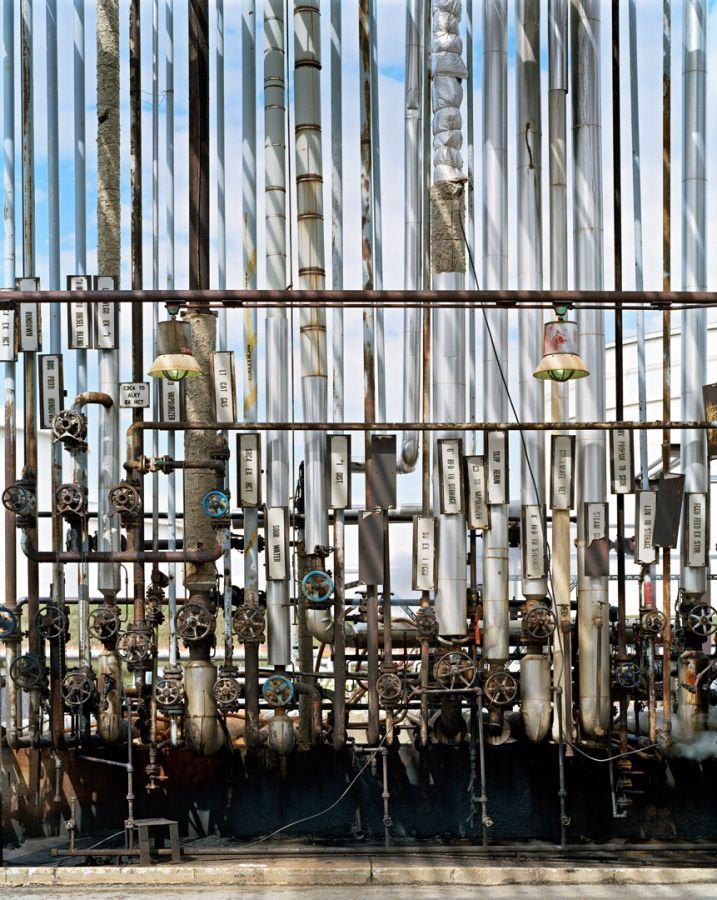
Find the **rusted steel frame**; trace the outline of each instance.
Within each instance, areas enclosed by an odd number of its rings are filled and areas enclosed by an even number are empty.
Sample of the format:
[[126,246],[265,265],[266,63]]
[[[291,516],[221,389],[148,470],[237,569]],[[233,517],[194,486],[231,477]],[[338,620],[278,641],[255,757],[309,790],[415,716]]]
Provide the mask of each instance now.
[[[663,0],[663,165],[662,169],[663,189],[663,208],[662,212],[663,230],[663,292],[671,290],[671,159],[670,150],[671,128],[671,7],[670,0]],[[671,712],[672,708],[670,687],[671,653],[671,550],[666,547],[663,551],[663,612],[665,622],[663,632],[663,729],[665,740],[669,741],[671,733]],[[671,414],[671,314],[668,308],[663,310],[662,348],[663,354],[663,389],[662,394],[664,426],[662,442],[662,460],[663,474],[670,471],[670,429],[669,418]]]
[[[172,551],[136,551],[130,548],[124,551],[96,551],[85,553],[74,551],[43,551],[38,549],[30,537],[30,529],[23,532],[22,550],[29,559],[36,563],[76,563],[80,562],[95,563],[118,562],[153,563],[184,562],[201,563],[214,561],[222,555],[222,545],[218,544],[212,549],[197,551],[180,550]],[[32,606],[28,602],[28,615],[32,615]]]

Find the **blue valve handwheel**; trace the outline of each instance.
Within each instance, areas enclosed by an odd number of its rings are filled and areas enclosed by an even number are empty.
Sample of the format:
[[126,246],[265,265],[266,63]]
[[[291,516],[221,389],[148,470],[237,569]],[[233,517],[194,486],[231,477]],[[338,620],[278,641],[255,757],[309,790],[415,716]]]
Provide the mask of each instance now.
[[304,595],[307,600],[321,603],[329,600],[334,590],[334,583],[331,577],[327,572],[319,570],[312,570],[303,577],[301,584],[301,588]]
[[229,512],[230,504],[229,497],[223,491],[217,490],[210,490],[204,497],[202,503],[204,511],[209,517],[216,518],[221,518]]
[[283,707],[289,705],[293,699],[294,695],[294,684],[287,676],[277,673],[266,679],[262,687],[262,694],[264,698],[271,706],[278,707]]

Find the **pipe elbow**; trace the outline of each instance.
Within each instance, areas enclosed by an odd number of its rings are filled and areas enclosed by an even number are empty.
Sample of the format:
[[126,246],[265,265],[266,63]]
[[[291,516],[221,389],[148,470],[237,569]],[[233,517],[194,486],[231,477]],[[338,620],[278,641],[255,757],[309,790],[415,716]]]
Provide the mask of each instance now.
[[308,630],[317,641],[326,644],[333,644],[334,638],[334,628],[333,617],[331,608],[319,609],[310,608],[306,610],[306,618]]
[[415,470],[417,463],[419,454],[420,442],[417,433],[413,432],[404,435],[402,443],[400,459],[398,460],[397,469],[400,474],[409,474]]

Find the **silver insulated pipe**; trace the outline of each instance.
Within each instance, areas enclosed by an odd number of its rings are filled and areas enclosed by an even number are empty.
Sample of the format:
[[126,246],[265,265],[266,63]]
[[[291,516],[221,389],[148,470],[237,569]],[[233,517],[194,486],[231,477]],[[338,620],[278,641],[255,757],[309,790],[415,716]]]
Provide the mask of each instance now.
[[[484,3],[483,102],[483,278],[485,289],[506,289],[508,276],[507,239],[508,220],[507,213],[507,39],[508,23],[507,0],[488,0]],[[490,507],[490,527],[483,534],[483,658],[492,663],[504,662],[509,654],[508,537],[508,504],[497,504]],[[484,419],[488,422],[505,422],[508,417],[508,402],[499,367],[508,368],[508,321],[504,310],[486,310],[483,346],[484,358]]]
[[[682,169],[682,288],[687,291],[706,290],[706,33],[707,13],[705,0],[684,0],[683,11],[683,132]],[[702,387],[707,379],[707,309],[693,308],[682,312],[681,345],[681,414],[684,419],[703,419]],[[685,494],[708,492],[709,486],[705,434],[701,431],[685,431],[681,439],[681,468],[685,475]],[[704,554],[704,541],[701,554],[693,555],[685,552],[686,544],[683,540],[683,554],[679,585],[686,596],[696,599],[706,593],[706,564],[689,565]],[[684,502],[685,516],[690,516],[690,502]],[[689,527],[686,517],[683,526]]]
[[[575,285],[578,290],[600,290],[603,286],[603,241],[600,76],[600,0],[574,0],[571,11],[573,135],[573,184]],[[606,452],[605,431],[580,431],[577,438],[578,620],[580,711],[583,730],[586,736],[596,738],[604,735],[610,720],[610,670],[608,577],[586,575],[586,504],[606,502]],[[578,313],[579,351],[591,376],[578,380],[575,386],[576,416],[583,421],[604,421],[606,416],[604,311],[600,310],[582,310]]]

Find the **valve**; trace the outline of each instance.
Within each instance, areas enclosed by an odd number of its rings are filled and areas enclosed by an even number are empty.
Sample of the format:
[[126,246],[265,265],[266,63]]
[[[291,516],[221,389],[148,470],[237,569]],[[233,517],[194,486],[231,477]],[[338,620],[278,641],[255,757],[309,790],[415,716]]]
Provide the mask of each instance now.
[[19,517],[34,517],[36,509],[36,498],[34,492],[26,485],[18,482],[4,489],[2,496],[2,503],[5,508]]
[[663,635],[666,621],[664,614],[656,609],[651,609],[643,612],[641,616],[641,626],[645,633],[655,637],[659,637]]
[[514,675],[505,669],[499,669],[491,674],[485,681],[483,689],[484,695],[491,705],[504,706],[510,706],[514,701],[518,692],[518,684]]
[[94,681],[90,672],[85,668],[78,669],[69,671],[63,679],[61,689],[62,695],[67,705],[71,707],[81,707],[91,699],[95,692]]
[[523,617],[522,625],[524,633],[531,638],[537,641],[546,641],[554,631],[555,625],[555,618],[551,609],[543,605],[538,605],[531,608]]
[[399,676],[392,672],[385,672],[377,678],[376,687],[380,703],[383,707],[390,708],[395,706],[399,703],[403,696],[403,685]]
[[642,676],[642,672],[639,666],[633,662],[625,662],[619,664],[615,670],[615,679],[618,685],[625,689],[633,689],[639,686]]
[[439,658],[434,665],[434,677],[445,689],[469,688],[474,682],[476,675],[476,668],[474,662],[468,654],[462,651],[450,651]]
[[242,605],[233,615],[233,625],[234,631],[241,642],[250,642],[263,643],[264,639],[265,620],[263,610],[257,606]]
[[49,640],[53,640],[66,633],[69,626],[69,620],[67,614],[57,606],[53,604],[47,604],[38,611],[35,617],[35,624],[38,631],[42,637]]
[[241,686],[237,678],[237,671],[235,667],[231,666],[227,666],[219,668],[218,677],[213,688],[213,693],[219,709],[225,711],[237,708],[240,697],[241,691]]
[[129,630],[120,634],[117,644],[117,650],[120,657],[131,666],[139,666],[150,658],[152,654],[152,644],[150,635],[143,631]]
[[124,481],[110,488],[109,493],[109,504],[113,511],[123,516],[134,517],[141,511],[141,497],[137,488],[128,482]]
[[6,640],[12,638],[17,632],[19,625],[19,620],[15,611],[5,606],[0,606],[0,639]]
[[717,610],[710,606],[705,604],[700,604],[692,607],[687,614],[687,628],[696,636],[700,638],[706,638],[714,634],[717,629]]
[[301,590],[308,602],[322,604],[328,601],[333,593],[334,589],[334,583],[331,577],[327,572],[320,570],[312,570],[303,577],[301,584]]
[[204,639],[215,631],[215,622],[214,617],[208,608],[202,604],[190,601],[183,604],[176,617],[176,632],[187,643],[194,643]]
[[24,690],[31,690],[41,686],[45,672],[44,667],[40,659],[33,654],[28,653],[19,657],[11,664],[9,672],[11,678],[15,685]]
[[228,494],[220,490],[211,490],[204,495],[202,502],[202,506],[204,511],[210,518],[219,519],[228,515],[230,511],[230,502]]
[[182,683],[178,678],[164,678],[157,680],[154,691],[156,700],[159,707],[166,709],[182,706],[184,695]]
[[262,694],[267,703],[272,707],[277,708],[283,708],[288,706],[294,698],[294,686],[292,681],[285,675],[278,673],[267,678],[264,682],[262,688]]
[[113,607],[100,607],[91,613],[89,629],[93,637],[103,642],[107,642],[116,636],[119,631],[120,623],[119,612]]
[[55,498],[57,514],[72,519],[84,517],[87,513],[85,494],[78,484],[72,483],[67,483],[59,486],[56,491]]
[[420,608],[416,614],[415,624],[418,636],[420,640],[432,640],[438,635],[438,626],[434,611],[427,608]]
[[83,444],[87,435],[87,419],[85,415],[75,410],[63,410],[52,419],[52,431],[53,439],[64,443],[70,447],[76,447]]

